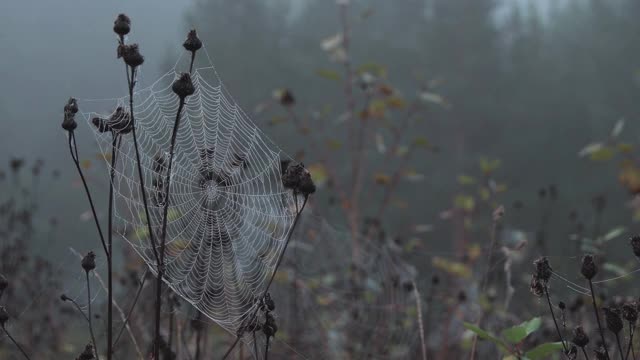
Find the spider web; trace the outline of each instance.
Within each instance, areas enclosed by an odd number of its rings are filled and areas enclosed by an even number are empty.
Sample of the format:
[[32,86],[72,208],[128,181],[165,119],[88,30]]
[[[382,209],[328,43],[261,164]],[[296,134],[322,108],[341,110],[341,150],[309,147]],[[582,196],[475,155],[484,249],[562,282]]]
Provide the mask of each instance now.
[[[281,160],[289,158],[257,128],[225,89],[204,49],[209,64],[192,72],[195,93],[187,98],[178,132],[171,176],[165,256],[165,284],[208,317],[230,332],[236,333],[246,317],[251,315],[257,298],[261,297],[279,258],[299,206],[291,191],[284,188],[281,181]],[[172,91],[171,84],[187,66],[179,60],[176,65],[151,85],[134,92],[134,114],[146,194],[149,204],[151,223],[157,245],[161,240],[164,181],[171,135],[179,100]],[[144,260],[153,273],[157,273],[157,266],[150,240],[139,181],[134,143],[131,134],[122,135],[116,154],[115,176],[113,180],[116,230]],[[117,116],[117,107],[128,109],[129,96],[114,99],[81,101],[81,112],[95,136],[110,170],[110,157],[112,146],[112,132],[101,132],[92,123],[93,117],[106,118]]]

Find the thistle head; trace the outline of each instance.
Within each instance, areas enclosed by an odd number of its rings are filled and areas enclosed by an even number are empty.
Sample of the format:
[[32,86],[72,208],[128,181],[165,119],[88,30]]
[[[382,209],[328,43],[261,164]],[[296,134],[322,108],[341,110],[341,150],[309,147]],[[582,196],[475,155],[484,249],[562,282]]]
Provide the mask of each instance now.
[[93,345],[90,343],[86,345],[84,350],[83,351],[76,360],[92,360],[96,359],[95,356],[94,349]]
[[173,92],[182,100],[191,95],[195,92],[195,88],[192,81],[191,77],[189,73],[182,73],[178,79],[173,82],[172,87]]
[[552,274],[552,269],[546,257],[541,257],[534,261],[535,270],[535,274],[538,279],[546,284],[548,282]]
[[539,280],[535,273],[534,275],[533,273],[530,284],[530,291],[537,297],[542,297],[544,294],[544,287],[543,283]]
[[95,269],[96,265],[95,259],[96,257],[95,253],[93,251],[89,251],[84,257],[81,262],[81,265],[84,270],[88,273],[90,271]]
[[116,17],[116,18],[114,22],[113,31],[122,38],[130,32],[131,23],[130,18],[126,15],[122,13]]
[[9,315],[5,307],[4,306],[0,306],[0,326],[4,328],[6,323],[9,319]]
[[622,319],[620,315],[620,311],[618,308],[608,307],[603,307],[602,309],[605,315],[605,319],[606,325],[609,330],[615,334],[619,333],[623,328],[623,323]]
[[292,189],[295,193],[299,193],[308,196],[316,191],[316,187],[311,177],[310,172],[306,169],[302,163],[294,163],[296,164],[287,163],[287,167],[283,170],[282,181],[284,187],[288,189]]
[[638,304],[635,302],[628,302],[622,305],[622,318],[631,324],[635,324],[638,318]]
[[587,280],[590,280],[594,278],[598,271],[598,269],[595,263],[593,256],[589,254],[587,254],[582,258],[581,273]]
[[117,58],[123,58],[124,62],[129,66],[135,69],[136,68],[144,63],[144,58],[140,53],[138,44],[124,45],[126,44],[120,44],[118,47]]
[[183,42],[183,47],[188,51],[194,53],[202,47],[202,42],[198,37],[195,29],[191,29],[193,30],[190,30],[186,39],[184,43]]
[[589,341],[589,338],[582,327],[583,326],[577,326],[573,331],[573,337],[571,341],[572,343],[581,348],[583,348],[588,345]]
[[632,248],[633,252],[635,256],[640,258],[640,235],[634,235],[630,240],[630,244]]
[[70,97],[68,101],[64,108],[64,116],[62,124],[63,129],[71,132],[77,128],[77,124],[75,120],[75,115],[78,111],[78,107],[76,99]]

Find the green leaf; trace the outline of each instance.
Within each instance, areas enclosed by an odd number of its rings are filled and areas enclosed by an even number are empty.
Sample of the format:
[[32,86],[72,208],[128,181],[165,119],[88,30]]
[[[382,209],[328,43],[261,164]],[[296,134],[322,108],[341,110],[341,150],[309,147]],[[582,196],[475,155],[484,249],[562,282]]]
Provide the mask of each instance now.
[[465,322],[464,325],[465,328],[473,332],[482,339],[490,341],[497,345],[499,348],[508,353],[508,346],[502,340],[498,338],[486,331],[478,327],[473,324]]
[[503,331],[502,335],[507,341],[511,343],[516,344],[520,342],[530,334],[536,331],[540,327],[541,323],[541,319],[538,317],[536,317],[519,325],[509,328]]
[[525,353],[526,358],[533,360],[544,359],[549,359],[550,355],[558,351],[561,351],[563,348],[562,342],[555,342],[553,343],[547,343],[539,345]]
[[605,242],[612,240],[616,238],[625,233],[626,229],[625,227],[621,226],[612,229],[603,236],[602,241]]

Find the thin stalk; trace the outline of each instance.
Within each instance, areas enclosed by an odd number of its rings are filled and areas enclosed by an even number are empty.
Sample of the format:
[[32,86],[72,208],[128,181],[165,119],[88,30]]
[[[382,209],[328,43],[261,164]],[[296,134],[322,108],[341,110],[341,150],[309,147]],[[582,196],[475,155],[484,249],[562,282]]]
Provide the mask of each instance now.
[[606,345],[603,328],[602,327],[596,303],[595,292],[594,294],[593,284],[591,279],[588,279],[589,283],[592,300],[592,303],[597,322],[599,331],[601,338],[602,343],[605,350],[605,352],[607,359],[610,359],[607,346]]
[[629,326],[629,333],[630,335],[627,350],[625,355],[623,359],[628,359],[630,352],[632,348],[634,332],[635,328],[635,324],[632,324],[630,321]]
[[88,309],[88,317],[90,334],[91,336],[95,351],[96,359],[99,360],[98,350],[97,345],[94,334],[92,323],[91,297],[91,293],[89,277],[89,272],[85,270],[86,277],[87,289],[88,305],[87,303]]
[[553,307],[550,300],[550,296],[548,290],[547,284],[545,283],[544,285],[545,293],[548,303],[549,309],[551,313],[554,324],[557,332],[560,338],[564,350],[565,356],[568,354],[568,350],[567,345],[566,345],[561,332],[557,323],[553,309]]
[[623,360],[624,360],[624,358],[623,353],[624,355],[623,347],[622,347],[618,333],[615,334],[618,347],[620,354],[620,358]]
[[27,360],[30,360],[30,358],[22,347],[12,336],[9,332],[4,325],[2,327],[5,333],[14,344],[20,351]]
[[196,347],[195,360],[200,360],[201,346],[200,348],[201,342],[201,331],[200,327],[198,327],[196,336]]
[[258,353],[257,340],[255,331],[253,331],[253,337],[254,347],[255,357],[259,356],[258,355]]
[[269,347],[270,337],[267,336],[266,339],[265,349],[264,356],[264,360],[268,360],[268,351]]
[[[113,254],[112,248],[113,230],[113,185],[115,176],[116,156],[116,152],[119,147],[119,137],[114,131],[112,134],[112,147],[111,160],[110,177],[109,192],[108,215],[108,238],[107,242],[108,252],[109,255]],[[113,351],[113,280],[112,271],[113,267],[112,256],[108,256],[107,260],[108,272],[108,298],[107,331],[107,359],[111,360]]]
[[[134,142],[138,175],[140,183],[140,190],[142,197],[145,214],[147,221],[147,229],[148,229],[151,246],[157,263],[159,264],[159,256],[156,247],[156,243],[151,223],[147,197],[142,169],[139,147],[137,139],[136,126],[133,105],[133,91],[135,84],[135,69],[131,68],[131,78],[127,77],[129,88],[129,104],[131,120],[133,124],[132,131],[132,135]],[[128,71],[126,75],[130,75]]]
[[113,345],[115,347],[117,344],[127,325],[129,321],[135,307],[138,301],[144,285],[146,281],[146,271],[139,286],[133,302],[128,312],[125,320],[117,335]]
[[77,144],[75,140],[75,136],[73,132],[69,132],[69,148],[71,156],[79,174],[81,178],[90,206],[95,223],[97,229],[107,258],[110,257],[105,240],[98,218],[97,214],[90,191],[80,165],[78,155]]
[[[275,277],[277,271],[282,261],[288,245],[300,217],[307,203],[308,199],[308,195],[306,196],[302,205],[298,211],[297,206],[297,194],[294,193],[296,204],[296,216],[287,236],[283,250],[280,254],[277,262],[271,277],[262,295],[262,297],[266,296],[267,292]],[[242,335],[238,335],[236,339],[232,344],[225,354],[222,359],[224,360],[230,355],[232,351],[238,343]],[[259,307],[256,307],[255,311],[250,318],[251,319],[249,323],[253,322],[259,310]]]
[[583,348],[582,346],[582,350],[586,360],[589,360],[589,357],[587,352],[584,346]]
[[163,212],[160,251],[160,260],[158,264],[158,273],[156,285],[155,323],[155,334],[154,357],[155,359],[159,359],[159,352],[161,304],[162,279],[164,274],[164,261],[166,241],[166,237],[168,214],[170,185],[172,166],[178,129],[179,129],[181,113],[184,106],[185,101],[184,97],[181,96],[172,133],[166,177]]

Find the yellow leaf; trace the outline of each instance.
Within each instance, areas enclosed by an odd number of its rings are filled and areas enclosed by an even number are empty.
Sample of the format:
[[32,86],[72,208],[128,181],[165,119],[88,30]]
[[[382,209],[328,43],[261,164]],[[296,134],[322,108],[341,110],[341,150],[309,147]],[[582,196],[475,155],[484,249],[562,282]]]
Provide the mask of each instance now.
[[469,278],[471,275],[471,269],[463,263],[450,260],[440,257],[434,257],[432,260],[432,265],[436,268],[446,272],[452,275],[462,278]]
[[312,179],[317,186],[321,187],[325,185],[328,179],[328,174],[326,169],[324,165],[320,163],[316,163],[309,166],[308,169],[311,174]]
[[458,183],[462,185],[471,185],[475,183],[475,179],[473,177],[466,175],[459,175],[457,181],[458,179]]
[[604,146],[594,151],[589,154],[590,159],[594,161],[606,161],[611,159],[614,155],[614,151],[615,150],[610,147]]
[[89,169],[91,166],[92,165],[91,160],[87,159],[85,159],[81,161],[81,167],[84,169]]
[[391,178],[389,175],[381,173],[378,173],[374,175],[374,180],[377,184],[382,185],[389,185],[391,182]]
[[473,196],[466,195],[462,194],[458,194],[454,199],[454,203],[457,208],[462,209],[466,211],[473,211],[473,210],[475,206],[475,200]]
[[406,101],[403,99],[397,96],[392,96],[387,99],[387,105],[392,108],[397,109],[401,109],[406,107]]
[[328,139],[327,142],[327,146],[332,150],[339,150],[342,146],[341,142],[337,140],[333,139]]
[[341,77],[340,76],[336,71],[329,69],[317,69],[316,72],[317,75],[326,79],[330,80],[339,81]]

